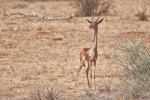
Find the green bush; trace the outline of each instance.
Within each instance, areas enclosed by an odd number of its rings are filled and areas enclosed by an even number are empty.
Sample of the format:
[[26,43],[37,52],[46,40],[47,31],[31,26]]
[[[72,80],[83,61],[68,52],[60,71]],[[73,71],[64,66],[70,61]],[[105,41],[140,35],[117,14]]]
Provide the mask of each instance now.
[[150,94],[150,52],[148,48],[144,43],[140,42],[132,42],[129,44],[120,45],[119,47],[123,54],[123,59],[119,61],[125,70],[126,76],[126,80],[128,83],[129,87],[128,91],[129,90],[131,94],[132,93],[133,96],[139,97],[143,96],[142,97],[147,95],[148,97]]

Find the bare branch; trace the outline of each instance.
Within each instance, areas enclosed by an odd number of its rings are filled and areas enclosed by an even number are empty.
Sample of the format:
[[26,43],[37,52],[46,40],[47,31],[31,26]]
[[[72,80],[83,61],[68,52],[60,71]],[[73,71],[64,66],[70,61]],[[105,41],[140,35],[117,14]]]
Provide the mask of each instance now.
[[44,16],[35,12],[25,13],[17,12],[8,14],[6,11],[6,9],[3,9],[3,15],[7,17],[10,17],[15,16],[13,17],[20,15],[18,16],[22,16],[24,18],[34,17],[39,19],[40,20],[50,21],[55,20],[64,20],[69,21],[75,16],[71,16],[66,18],[56,18],[49,16]]
[[92,16],[93,14],[96,15],[101,15],[105,13],[108,13],[108,11],[112,6],[112,2],[109,1],[111,0],[72,0],[71,4],[76,10],[77,8],[76,12],[76,16]]

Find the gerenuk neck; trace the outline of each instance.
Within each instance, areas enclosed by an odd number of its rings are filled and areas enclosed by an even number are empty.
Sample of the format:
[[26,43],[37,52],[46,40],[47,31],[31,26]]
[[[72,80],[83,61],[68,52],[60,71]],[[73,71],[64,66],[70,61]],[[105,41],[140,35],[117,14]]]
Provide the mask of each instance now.
[[92,48],[93,50],[97,50],[97,38],[98,28],[94,29],[94,42]]

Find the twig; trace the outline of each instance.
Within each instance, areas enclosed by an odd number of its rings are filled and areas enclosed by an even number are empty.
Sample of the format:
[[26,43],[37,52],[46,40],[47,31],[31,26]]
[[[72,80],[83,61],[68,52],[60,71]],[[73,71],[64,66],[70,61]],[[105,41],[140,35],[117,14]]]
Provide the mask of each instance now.
[[19,12],[8,14],[6,11],[6,9],[3,9],[3,15],[7,17],[9,17],[17,15],[23,16],[24,18],[28,17],[26,18],[33,17],[38,18],[40,20],[52,21],[53,20],[64,20],[69,21],[74,17],[72,16],[65,18],[56,18],[49,16],[44,16],[34,12],[28,13],[23,13]]

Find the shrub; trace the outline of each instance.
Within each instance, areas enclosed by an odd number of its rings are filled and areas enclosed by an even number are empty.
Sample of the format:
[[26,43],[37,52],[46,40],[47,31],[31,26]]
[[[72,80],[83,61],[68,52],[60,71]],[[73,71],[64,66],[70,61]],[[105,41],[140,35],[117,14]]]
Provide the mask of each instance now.
[[111,6],[112,2],[109,0],[72,0],[71,3],[72,7],[74,7],[76,9],[75,16],[90,16],[94,14],[96,15],[100,15],[108,13],[108,12],[112,5]]
[[124,44],[120,46],[119,47],[123,54],[124,54],[122,60],[118,60],[122,63],[120,63],[123,67],[125,70],[126,76],[127,74],[126,80],[129,86],[128,90],[129,90],[132,95],[137,97],[148,96],[150,95],[150,52],[148,48],[144,43],[140,42],[131,42],[129,45],[125,44]]
[[62,100],[62,99],[59,94],[59,92],[52,88],[50,89],[46,88],[48,89],[40,89],[33,91],[35,92],[30,92],[30,100]]
[[137,11],[138,12],[134,15],[139,18],[138,19],[138,20],[145,21],[149,20],[148,19],[147,15],[146,14],[147,9],[145,5],[144,4],[141,8],[141,10]]

